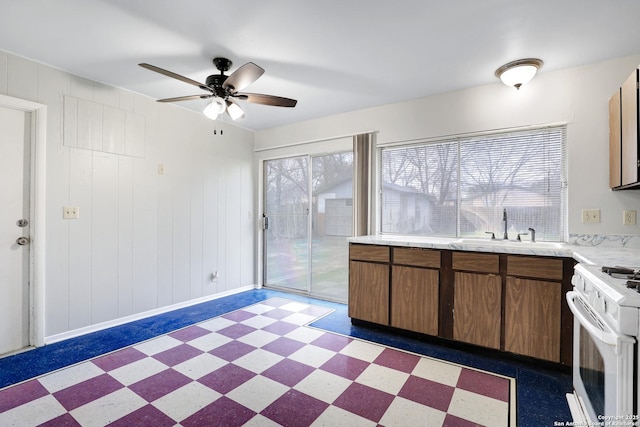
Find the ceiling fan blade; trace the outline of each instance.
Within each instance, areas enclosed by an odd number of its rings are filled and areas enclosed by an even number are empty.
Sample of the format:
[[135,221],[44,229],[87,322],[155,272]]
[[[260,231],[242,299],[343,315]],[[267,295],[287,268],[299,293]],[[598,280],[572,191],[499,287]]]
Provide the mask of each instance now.
[[159,102],[174,102],[191,100],[200,99],[207,99],[212,97],[215,95],[211,94],[211,95],[204,94],[202,95],[195,95],[176,97],[172,98],[160,99],[156,101]]
[[258,79],[258,78],[266,71],[254,63],[250,62],[240,67],[230,75],[228,77],[223,84],[222,87],[226,89],[231,87],[233,92],[242,90]]
[[227,107],[226,111],[227,113],[231,118],[233,120],[243,119],[245,116],[244,112],[237,103],[227,100],[226,103]]
[[208,87],[202,83],[196,81],[175,73],[150,64],[145,63],[141,63],[137,65],[150,70],[164,75],[181,81],[195,86],[201,88],[201,89],[211,91]]
[[253,93],[240,93],[233,95],[237,98],[248,102],[272,106],[287,107],[295,107],[297,103],[297,100],[288,98],[270,95]]

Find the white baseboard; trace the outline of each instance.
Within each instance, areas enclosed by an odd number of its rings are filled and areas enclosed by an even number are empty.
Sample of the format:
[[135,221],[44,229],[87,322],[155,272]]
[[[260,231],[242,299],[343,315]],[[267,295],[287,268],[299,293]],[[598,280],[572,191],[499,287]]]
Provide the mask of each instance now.
[[258,287],[250,284],[242,287],[227,291],[163,307],[127,316],[65,332],[45,337],[44,344],[49,344],[81,336],[90,333],[125,324],[134,321],[169,312],[178,309],[191,306],[228,296],[255,289]]

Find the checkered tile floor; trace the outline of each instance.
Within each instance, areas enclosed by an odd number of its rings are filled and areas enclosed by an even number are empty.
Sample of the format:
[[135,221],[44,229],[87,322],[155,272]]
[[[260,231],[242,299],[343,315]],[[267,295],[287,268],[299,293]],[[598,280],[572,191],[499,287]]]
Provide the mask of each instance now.
[[230,313],[0,391],[0,426],[181,426],[456,426],[514,426],[514,380],[304,326],[331,309],[280,298],[273,298]]

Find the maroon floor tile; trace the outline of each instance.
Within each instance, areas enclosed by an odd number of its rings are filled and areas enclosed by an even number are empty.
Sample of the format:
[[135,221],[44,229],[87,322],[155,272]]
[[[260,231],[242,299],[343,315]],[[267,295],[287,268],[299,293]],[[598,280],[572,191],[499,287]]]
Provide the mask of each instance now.
[[352,383],[332,404],[336,406],[377,423],[387,410],[395,397],[388,393],[357,383]]
[[328,403],[321,401],[303,393],[292,389],[283,395],[262,411],[260,414],[266,417],[285,427],[309,426],[320,416],[329,405]]
[[256,415],[255,412],[247,408],[224,396],[198,411],[181,422],[180,425],[187,427],[220,426],[240,426],[244,424]]
[[476,393],[506,402],[509,402],[510,386],[510,381],[505,378],[498,377],[494,375],[465,368],[461,372],[456,387],[462,389]]
[[351,339],[340,335],[329,333],[324,333],[324,334],[312,342],[311,343],[312,345],[320,347],[331,350],[337,352],[341,350],[349,344],[353,340]]
[[98,399],[124,387],[120,382],[107,374],[103,374],[54,393],[53,395],[68,412],[91,401]]
[[77,421],[68,412],[44,423],[39,425],[38,427],[81,427],[81,424]]
[[293,314],[293,312],[277,308],[264,313],[263,312],[263,316],[269,317],[275,319],[280,320],[284,318]]
[[405,383],[398,394],[399,396],[430,407],[446,412],[448,408],[455,389],[456,388],[415,376],[410,376]]
[[227,361],[231,362],[255,350],[256,347],[237,341],[232,341],[209,351],[209,353]]
[[340,354],[337,354],[323,364],[320,368],[321,369],[351,380],[355,380],[370,364],[365,361]]
[[262,347],[263,349],[276,354],[286,357],[305,346],[305,343],[284,337],[281,337]]
[[246,325],[240,324],[235,324],[230,326],[229,326],[218,331],[217,332],[222,335],[226,336],[233,339],[236,339],[248,334],[256,330],[256,329]]
[[277,321],[261,329],[278,335],[285,335],[298,328],[300,326],[290,323],[281,321]]
[[293,360],[285,359],[261,373],[261,375],[291,387],[295,385],[315,370],[315,368]]
[[158,409],[151,405],[147,405],[108,425],[111,427],[129,427],[133,426],[138,427],[168,427],[176,425],[176,422],[171,418]]
[[49,393],[45,387],[36,380],[32,380],[0,391],[0,413],[11,409],[17,407],[30,401],[48,395]]
[[196,325],[193,325],[169,334],[168,335],[174,338],[184,342],[188,342],[189,341],[211,333],[212,332]]
[[228,364],[204,376],[198,380],[198,382],[222,394],[226,394],[257,375],[255,373],[241,367],[232,364]]
[[441,427],[486,427],[481,424],[478,424],[471,421],[456,417],[450,414],[447,414],[443,423]]
[[185,361],[195,357],[203,353],[202,351],[191,346],[187,344],[182,344],[167,350],[163,351],[152,356],[155,359],[159,361],[168,366],[174,366]]
[[419,356],[388,348],[386,348],[374,361],[373,363],[401,371],[407,373],[411,373],[420,360]]
[[95,359],[92,361],[95,365],[108,372],[147,357],[147,355],[132,347],[129,347]]
[[237,322],[241,322],[248,319],[253,317],[257,314],[242,310],[238,310],[224,315],[222,317],[226,319],[235,321]]
[[163,371],[142,380],[129,386],[131,390],[149,402],[152,402],[162,397],[191,382],[192,380],[186,376],[172,369],[168,369]]

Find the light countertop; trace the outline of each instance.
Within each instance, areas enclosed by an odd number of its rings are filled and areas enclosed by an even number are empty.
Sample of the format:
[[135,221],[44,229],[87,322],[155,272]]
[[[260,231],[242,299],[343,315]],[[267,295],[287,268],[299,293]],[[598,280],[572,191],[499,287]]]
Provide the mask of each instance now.
[[536,242],[509,240],[498,240],[467,238],[450,238],[417,236],[369,235],[371,236],[352,237],[347,240],[352,243],[369,244],[395,246],[482,252],[506,253],[515,254],[574,258],[578,263],[612,266],[622,266],[636,269],[640,269],[640,249],[635,248],[592,246],[586,246],[553,242]]

